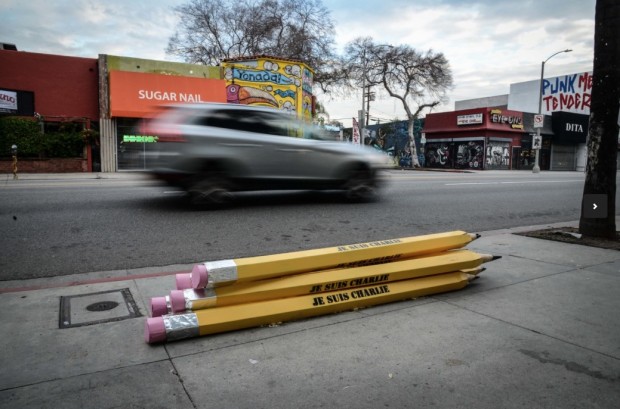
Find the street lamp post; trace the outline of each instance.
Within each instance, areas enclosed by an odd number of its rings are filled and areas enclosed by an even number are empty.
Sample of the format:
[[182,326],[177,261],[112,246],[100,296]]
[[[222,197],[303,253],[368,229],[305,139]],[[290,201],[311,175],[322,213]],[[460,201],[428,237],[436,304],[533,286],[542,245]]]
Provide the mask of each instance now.
[[[545,63],[553,57],[561,53],[567,53],[572,51],[570,48],[565,50],[559,51],[549,56],[546,60],[542,61],[541,68],[541,74],[539,87],[538,106],[538,114],[541,115],[542,111],[542,104],[544,75],[544,71]],[[533,173],[540,173],[539,156],[540,148],[537,149],[535,149],[535,162],[534,166],[532,170]],[[540,141],[541,135],[541,131],[542,123],[541,126],[537,128],[537,132],[536,136]]]

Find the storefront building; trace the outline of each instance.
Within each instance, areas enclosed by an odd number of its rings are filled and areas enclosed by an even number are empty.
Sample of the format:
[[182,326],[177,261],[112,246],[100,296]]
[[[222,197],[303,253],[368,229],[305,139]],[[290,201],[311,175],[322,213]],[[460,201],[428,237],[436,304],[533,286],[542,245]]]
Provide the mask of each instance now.
[[143,135],[144,126],[162,105],[181,103],[221,102],[266,106],[286,111],[299,118],[310,121],[314,111],[314,98],[312,92],[313,70],[302,62],[265,56],[227,60],[220,66],[209,66],[106,55],[93,59],[23,52],[3,47],[0,51],[0,115],[25,116],[41,122],[43,130],[65,121],[81,122],[84,128],[99,131],[99,142],[88,147],[88,171],[115,172],[121,170],[142,170],[148,167],[143,154],[150,144],[157,143],[157,135]]
[[[13,115],[37,118],[45,131],[64,121],[79,122],[86,129],[99,130],[100,144],[87,147],[88,171],[115,172],[121,170],[141,170],[149,167],[142,152],[157,141],[156,135],[143,135],[144,125],[160,106],[173,103],[220,102],[265,106],[286,111],[299,118],[309,121],[313,118],[315,101],[312,91],[314,72],[302,62],[267,56],[225,60],[217,67],[104,55],[96,59],[32,53],[0,48],[0,115]],[[504,106],[488,107],[489,98],[468,101],[468,109],[426,115],[420,161],[427,167],[463,169],[532,169],[536,152],[531,149],[532,136],[537,130],[533,125],[534,114],[537,110],[538,80],[512,84]],[[541,130],[542,148],[539,153],[539,164],[542,170],[585,170],[589,110],[592,81],[591,72],[543,79],[543,101],[544,125]]]
[[519,161],[521,153],[521,138],[524,132],[523,113],[499,108],[477,108],[473,109],[431,114],[427,114],[423,131],[425,142],[423,146],[426,167],[434,168],[465,169],[481,170],[486,169],[514,169],[518,165],[513,162]]
[[[591,71],[543,79],[541,112],[544,116],[543,127],[539,130],[542,137],[542,146],[539,152],[539,165],[542,170],[568,170],[585,171],[586,162],[588,125],[590,109],[591,91],[593,78]],[[506,109],[523,113],[523,131],[519,145],[512,147],[512,169],[532,169],[535,159],[535,152],[532,148],[532,137],[538,130],[534,125],[534,117],[538,110],[538,102],[541,91],[539,80],[510,84],[510,94],[462,101],[454,103],[458,110],[487,108],[491,104],[498,104],[500,109]]]
[[541,170],[571,170],[584,171],[586,164],[588,124],[590,111],[591,94],[593,81],[592,72],[581,72],[543,79],[541,93],[540,80],[535,80],[511,84],[508,99],[508,108],[533,113],[538,112],[539,95],[542,94],[541,107],[541,112],[545,117],[545,129],[548,133],[543,133],[543,153],[546,146],[549,155],[548,160],[549,165],[547,169],[541,165]]
[[128,170],[143,170],[149,167],[144,154],[152,143],[157,143],[157,135],[145,135],[141,131],[161,106],[180,103],[202,103],[206,102],[233,103],[264,106],[285,110],[295,116],[309,120],[312,116],[313,99],[311,89],[313,72],[301,62],[267,57],[227,60],[219,67],[139,59],[106,55],[99,55],[99,66],[102,163],[102,171],[109,172]]
[[[500,108],[488,108],[484,109],[463,110],[440,114],[427,114],[425,127],[426,143],[424,147],[427,167],[459,169],[498,169],[531,170],[535,163],[535,151],[532,147],[532,140],[537,131],[534,125],[534,113],[521,113]],[[543,126],[540,131],[542,143],[539,153],[539,166],[541,170],[570,171],[584,171],[586,163],[586,145],[589,116],[567,112],[554,112],[544,116]],[[492,126],[488,127],[484,120],[485,112]],[[449,128],[450,123],[456,118],[456,126]],[[506,123],[511,127],[506,130]]]
[[[28,117],[39,122],[43,133],[56,130],[65,122],[71,122],[84,129],[96,128],[99,119],[98,100],[98,61],[94,58],[73,57],[18,51],[14,49],[0,49],[0,101],[0,115]],[[93,167],[93,158],[99,155],[92,155],[91,146],[87,146],[84,169],[91,171]]]
[[589,115],[578,114],[569,112],[562,112],[558,111],[551,114],[551,121],[553,133],[552,139],[551,162],[550,170],[575,170],[584,171],[586,165],[587,149],[586,144],[588,132],[589,119]]
[[144,135],[141,129],[146,129],[145,125],[156,113],[159,106],[180,103],[209,102],[226,102],[225,83],[221,78],[220,69],[217,67],[131,58],[107,55],[99,55],[100,118],[102,172],[115,172],[119,170],[142,170],[148,167],[143,153],[151,143],[157,143],[156,135]]

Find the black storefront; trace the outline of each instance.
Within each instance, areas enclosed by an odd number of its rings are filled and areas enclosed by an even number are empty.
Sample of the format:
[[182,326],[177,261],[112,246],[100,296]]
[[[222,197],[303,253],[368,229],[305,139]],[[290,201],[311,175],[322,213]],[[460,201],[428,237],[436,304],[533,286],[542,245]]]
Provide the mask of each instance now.
[[552,127],[553,133],[552,140],[551,163],[551,170],[576,170],[581,167],[585,166],[585,148],[588,132],[589,116],[567,112],[554,112],[552,115]]

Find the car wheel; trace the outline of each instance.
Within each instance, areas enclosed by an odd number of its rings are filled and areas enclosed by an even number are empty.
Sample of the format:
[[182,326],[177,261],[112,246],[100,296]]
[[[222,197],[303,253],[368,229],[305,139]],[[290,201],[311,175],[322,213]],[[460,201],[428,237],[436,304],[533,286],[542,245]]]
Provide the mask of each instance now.
[[201,174],[195,177],[187,189],[191,204],[196,205],[223,205],[231,202],[233,197],[230,188],[231,186],[224,173],[210,173],[208,174]]
[[353,172],[350,177],[346,187],[346,196],[349,201],[362,202],[372,201],[378,198],[378,193],[375,178],[371,171],[359,169]]

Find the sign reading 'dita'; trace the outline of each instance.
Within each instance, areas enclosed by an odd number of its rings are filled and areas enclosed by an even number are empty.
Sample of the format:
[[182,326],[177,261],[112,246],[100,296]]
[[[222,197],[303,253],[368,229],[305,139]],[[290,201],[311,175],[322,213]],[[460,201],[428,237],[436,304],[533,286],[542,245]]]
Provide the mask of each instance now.
[[573,132],[577,132],[582,133],[584,132],[584,128],[582,124],[578,124],[566,123],[566,131]]
[[552,115],[552,121],[553,139],[554,143],[573,144],[585,143],[587,139],[589,120],[589,115],[585,115],[566,112],[554,112]]

